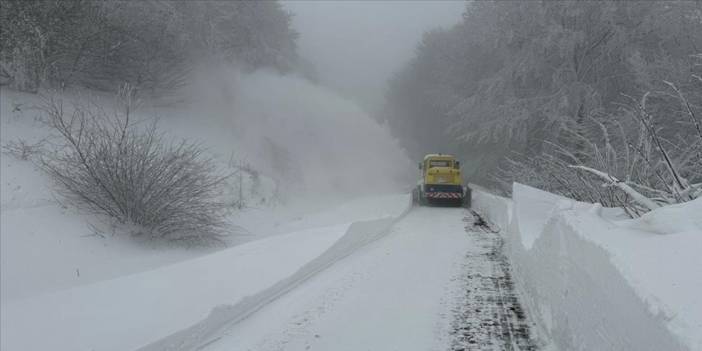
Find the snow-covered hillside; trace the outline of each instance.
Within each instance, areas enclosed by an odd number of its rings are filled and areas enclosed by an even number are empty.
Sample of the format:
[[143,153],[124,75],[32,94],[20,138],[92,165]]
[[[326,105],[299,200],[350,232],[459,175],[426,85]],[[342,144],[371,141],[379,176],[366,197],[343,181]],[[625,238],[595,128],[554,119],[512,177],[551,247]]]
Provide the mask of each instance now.
[[[227,182],[222,200],[232,205],[228,220],[232,225],[229,246],[270,235],[385,216],[397,197],[381,196],[402,188],[398,181],[409,162],[384,130],[353,104],[301,79],[264,73],[245,75],[226,70],[217,75],[201,74],[198,82],[185,90],[180,101],[142,101],[135,118],[144,121],[157,117],[160,129],[170,138],[184,138],[201,143],[216,160],[224,172],[235,173]],[[132,274],[213,252],[219,248],[185,248],[131,238],[121,229],[112,225],[109,219],[81,212],[62,204],[53,191],[51,181],[30,161],[3,151],[0,158],[2,206],[1,234],[2,300],[6,301]],[[0,143],[4,146],[21,141],[30,146],[45,140],[51,132],[40,120],[41,96],[16,92],[3,88],[0,92]],[[58,94],[68,105],[73,101],[94,101],[108,109],[112,107],[112,97],[108,94],[85,91],[70,91]],[[370,168],[379,176],[371,180],[363,178]]]

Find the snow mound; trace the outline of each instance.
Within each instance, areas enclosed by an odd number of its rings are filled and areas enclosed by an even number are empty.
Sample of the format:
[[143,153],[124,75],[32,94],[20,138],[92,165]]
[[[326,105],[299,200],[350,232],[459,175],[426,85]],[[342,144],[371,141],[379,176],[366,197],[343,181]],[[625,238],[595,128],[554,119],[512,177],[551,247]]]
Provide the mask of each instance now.
[[636,219],[622,222],[621,226],[660,234],[670,234],[691,231],[695,231],[699,233],[702,229],[702,197],[690,202],[681,204],[670,205],[653,210]]
[[525,248],[530,249],[535,241],[540,237],[548,220],[555,211],[572,206],[573,203],[562,197],[534,188],[515,183],[513,193],[514,201],[521,206],[514,206],[514,214],[515,218],[530,219],[528,220],[522,220],[519,227],[520,237]]
[[141,273],[48,294],[4,302],[1,314],[2,337],[0,350],[46,350],[50,349],[71,350],[93,349],[100,350],[132,350],[149,345],[153,349],[180,349],[198,345],[220,328],[244,318],[326,268],[386,233],[388,228],[412,207],[407,195],[399,216],[305,230],[266,238],[172,265]]
[[184,262],[142,273],[48,294],[10,301],[4,304],[2,310],[2,350],[81,350],[85,349],[108,350],[132,350],[191,325],[207,316],[214,306],[233,303],[257,292],[294,273],[296,269],[317,256],[343,235],[348,228],[348,224],[286,234],[256,241]]
[[[597,205],[577,202],[515,183],[513,200],[498,197],[479,190],[475,192],[474,206],[501,227],[507,239],[507,252],[513,263],[516,284],[540,330],[540,335],[562,350],[702,350],[702,267],[699,260],[699,250],[702,246],[702,229],[700,225],[700,200],[662,208],[635,220],[618,220],[608,215],[614,212]],[[503,212],[512,210],[511,217]]]

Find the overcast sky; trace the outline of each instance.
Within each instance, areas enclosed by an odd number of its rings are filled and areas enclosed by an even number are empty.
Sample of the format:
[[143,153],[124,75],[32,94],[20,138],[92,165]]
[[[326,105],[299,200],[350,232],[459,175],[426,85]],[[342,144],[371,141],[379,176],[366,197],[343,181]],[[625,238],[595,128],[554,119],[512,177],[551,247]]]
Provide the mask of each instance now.
[[449,1],[284,1],[285,6],[294,13],[293,26],[300,34],[298,41],[299,53],[313,63],[319,74],[322,83],[338,90],[345,96],[357,101],[367,108],[373,108],[382,101],[387,79],[413,55],[415,46],[424,31],[440,26],[447,27],[459,22],[465,5],[462,0]]

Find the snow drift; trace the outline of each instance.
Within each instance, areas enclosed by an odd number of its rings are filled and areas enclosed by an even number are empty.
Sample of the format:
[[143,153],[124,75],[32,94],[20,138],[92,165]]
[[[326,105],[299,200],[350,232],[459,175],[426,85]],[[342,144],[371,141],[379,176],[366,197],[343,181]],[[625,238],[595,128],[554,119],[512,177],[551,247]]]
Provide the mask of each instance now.
[[699,250],[702,246],[702,201],[698,200],[689,203],[661,208],[635,220],[618,219],[616,211],[595,205],[577,202],[515,183],[512,200],[492,195],[483,191],[474,191],[474,207],[484,213],[501,228],[507,239],[507,253],[513,262],[514,276],[521,294],[545,339],[551,340],[558,349],[568,350],[702,350],[702,268],[699,259]]
[[204,317],[214,305],[232,302],[254,293],[293,273],[295,269],[321,253],[344,233],[348,224],[292,233],[256,241],[213,254],[150,271],[47,294],[4,302],[2,310],[2,350],[77,350],[84,349],[117,350],[132,350],[153,340],[155,336],[167,335]]
[[378,239],[387,234],[392,225],[402,218],[408,213],[412,206],[408,197],[403,212],[396,217],[389,217],[366,221],[355,222],[350,225],[343,236],[325,251],[301,267],[293,274],[279,281],[275,284],[253,295],[247,296],[234,304],[216,306],[206,318],[191,326],[139,349],[144,351],[201,349],[219,338],[216,333],[243,320],[265,306],[289,292],[312,277],[330,267],[340,260],[350,255],[362,247]]
[[1,313],[2,338],[0,346],[1,350],[76,350],[85,349],[108,350],[132,350],[149,345],[146,349],[186,349],[197,346],[222,327],[239,321],[321,271],[363,246],[387,233],[388,228],[411,207],[409,196],[404,196],[389,210],[394,216],[371,220],[311,229],[274,236],[194,259],[149,271],[47,294],[3,302]]

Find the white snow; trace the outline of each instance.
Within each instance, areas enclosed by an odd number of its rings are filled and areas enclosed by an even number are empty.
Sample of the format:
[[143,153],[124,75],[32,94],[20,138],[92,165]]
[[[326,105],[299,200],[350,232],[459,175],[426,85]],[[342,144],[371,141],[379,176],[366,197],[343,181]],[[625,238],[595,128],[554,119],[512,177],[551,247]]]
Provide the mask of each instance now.
[[[205,336],[230,322],[247,316],[359,248],[383,234],[394,223],[393,216],[385,219],[326,227],[273,236],[208,255],[146,272],[48,294],[7,301],[2,306],[2,350],[84,349],[119,350],[135,349],[165,338],[165,346],[174,343],[168,336],[195,325],[195,335]],[[409,198],[406,194],[402,212],[408,208]],[[31,338],[35,334],[40,334],[43,338]]]
[[670,205],[647,213],[639,218],[628,221],[624,221],[620,224],[624,227],[662,234],[669,234],[686,232],[691,231],[699,231],[702,226],[702,197],[687,203]]
[[[188,90],[189,98],[180,102],[144,101],[134,119],[159,118],[161,128],[174,138],[183,137],[200,142],[217,159],[226,173],[232,172],[230,161],[233,155],[235,164],[247,163],[260,173],[258,183],[248,174],[243,177],[244,209],[234,209],[228,219],[234,226],[230,245],[299,230],[395,215],[406,202],[404,196],[388,195],[397,189],[394,180],[406,159],[384,130],[353,104],[300,79],[292,77],[285,78],[263,72],[247,75],[230,70],[220,70],[216,76],[210,71]],[[1,301],[10,300],[64,289],[152,269],[216,251],[216,249],[188,249],[138,241],[111,225],[109,220],[62,206],[55,197],[50,182],[32,163],[1,153],[0,158],[1,231],[0,236]],[[31,144],[46,138],[50,132],[38,119],[41,97],[1,88],[0,93],[0,145],[21,139]],[[300,185],[322,175],[338,183],[325,182],[317,189],[293,185],[297,181],[272,172],[272,156],[264,152],[261,143],[267,137],[288,152],[289,161],[301,174]],[[61,94],[67,102],[95,100],[109,110],[112,103],[110,95],[86,91],[68,91]],[[233,177],[223,195],[223,201],[235,203],[238,199],[238,177]],[[372,182],[364,181],[362,176],[371,167],[379,177]],[[303,147],[293,147],[303,131],[309,131]],[[332,143],[325,150],[315,147],[323,142]],[[281,123],[292,123],[287,128],[280,128]],[[365,143],[351,142],[363,138]],[[314,110],[318,105],[326,108]]]
[[[187,249],[134,240],[95,215],[81,213],[56,201],[47,178],[29,162],[3,154],[0,158],[0,258],[1,350],[152,350],[203,347],[209,350],[401,349],[406,350],[447,349],[451,302],[467,246],[463,209],[419,208],[407,215],[409,196],[392,194],[401,184],[407,161],[385,131],[354,105],[298,78],[261,73],[211,80],[220,95],[212,96],[212,87],[202,89],[188,105],[148,106],[146,110],[169,120],[164,129],[176,136],[194,137],[204,143],[224,168],[233,154],[261,172],[258,187],[251,177],[244,179],[247,207],[232,212],[228,220],[244,229],[231,239],[229,249]],[[702,350],[702,199],[684,204],[661,207],[635,220],[622,219],[619,211],[567,199],[515,183],[512,200],[475,188],[473,204],[506,235],[506,251],[513,264],[513,277],[528,311],[539,327],[538,334],[559,350]],[[32,144],[49,133],[35,118],[37,97],[1,89],[0,94],[0,143],[22,138]],[[276,169],[276,154],[265,150],[266,137],[284,150],[294,169]],[[234,182],[223,196],[231,198],[238,192]]]
[[[99,217],[78,213],[73,209],[62,206],[55,198],[48,179],[29,161],[19,160],[5,153],[0,153],[0,296],[4,306],[5,301],[58,290],[143,271],[204,254],[213,251],[204,249],[190,250],[175,247],[158,249],[149,243],[139,243],[115,232]],[[38,112],[32,107],[40,104],[39,97],[1,89],[0,94],[0,144],[5,145],[20,138],[31,144],[39,141],[48,135],[48,131],[36,119]],[[91,226],[97,227],[98,234]]]
[[[123,350],[144,345],[202,320],[218,304],[234,304],[246,295],[254,295],[274,286],[316,257],[340,237],[349,223],[399,216],[407,208],[408,195],[397,194],[404,167],[410,163],[386,131],[352,103],[301,79],[260,72],[250,75],[224,71],[205,77],[204,85],[190,90],[191,96],[183,101],[147,101],[133,118],[148,121],[155,116],[168,136],[188,138],[202,143],[225,171],[231,171],[232,156],[236,165],[247,164],[259,173],[258,183],[249,173],[242,178],[245,207],[233,210],[227,220],[234,225],[230,246],[256,241],[221,251],[217,248],[184,248],[137,240],[102,217],[81,212],[61,204],[52,191],[50,181],[30,162],[2,153],[0,157],[0,262],[3,350],[81,349],[86,345],[99,345],[101,349]],[[50,131],[37,120],[40,97],[1,88],[0,93],[0,145],[21,139],[33,144],[47,137]],[[61,92],[66,101],[95,99],[108,110],[111,104],[109,95],[91,92]],[[293,173],[281,174],[264,142],[271,139],[284,153]],[[235,202],[238,194],[238,178],[233,178],[223,195],[224,200]]]
[[[347,224],[286,234],[256,241],[208,255],[146,272],[48,294],[6,302],[2,309],[2,350],[132,350],[189,326],[206,317],[215,306],[233,303],[270,286],[293,273],[301,266],[316,257],[346,232]],[[38,339],[31,335],[42,335]]]
[[[374,196],[363,196],[350,199],[335,205],[324,204],[308,199],[291,200],[287,205],[264,208],[246,208],[233,214],[232,221],[245,228],[247,232],[254,232],[253,238],[259,238],[265,236],[279,234],[321,226],[327,226],[341,223],[361,221],[390,217],[397,217],[405,210],[408,199],[408,194],[387,194]],[[331,203],[338,203],[338,200]]]
[[[512,201],[479,191],[474,194],[474,206],[506,230],[508,249],[518,287],[528,308],[546,336],[557,348],[566,350],[702,350],[702,273],[699,251],[702,246],[701,201],[657,209],[636,220],[615,219],[597,205],[576,202],[515,183]],[[504,211],[513,211],[510,217]]]
[[526,249],[530,249],[537,238],[541,235],[552,212],[559,209],[559,206],[568,206],[568,202],[561,197],[547,192],[515,183],[514,188],[513,197],[515,202],[528,205],[514,207],[514,214],[515,218],[528,218],[529,220],[520,221],[519,231],[522,244]]
[[453,286],[460,284],[456,277],[470,242],[465,232],[463,218],[466,210],[451,208],[416,208],[395,226],[387,236],[338,263],[242,322],[222,332],[217,340],[209,345],[206,350],[395,350],[435,350],[446,349],[451,315],[450,307],[446,300]]

